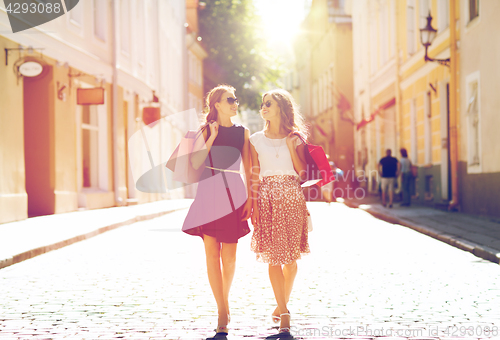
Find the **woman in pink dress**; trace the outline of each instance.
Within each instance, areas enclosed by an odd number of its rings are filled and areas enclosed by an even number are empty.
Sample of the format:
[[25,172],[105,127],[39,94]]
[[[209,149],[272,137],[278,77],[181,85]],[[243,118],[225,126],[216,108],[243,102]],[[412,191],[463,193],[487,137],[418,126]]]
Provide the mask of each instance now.
[[[240,165],[243,161],[248,189],[250,182],[249,130],[240,125],[232,123],[231,118],[237,114],[238,104],[234,88],[228,85],[219,85],[209,92],[206,99],[206,105],[208,112],[206,119],[209,128],[204,129],[202,138],[197,139],[194,148],[195,152],[189,157],[194,168],[205,167],[198,184],[197,193],[184,222],[182,230],[187,234],[199,236],[203,239],[206,255],[207,271],[210,285],[217,304],[218,314],[218,322],[216,332],[216,337],[226,336],[228,332],[227,325],[230,321],[229,300],[229,293],[235,271],[236,252],[238,239],[244,236],[250,232],[247,220],[251,213],[251,202],[240,173]],[[197,152],[205,148],[207,152]]]

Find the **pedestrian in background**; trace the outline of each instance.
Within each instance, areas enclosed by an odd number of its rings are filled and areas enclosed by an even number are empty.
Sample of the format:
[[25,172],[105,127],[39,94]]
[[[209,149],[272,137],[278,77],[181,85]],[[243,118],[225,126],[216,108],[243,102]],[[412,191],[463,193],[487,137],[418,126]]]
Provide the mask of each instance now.
[[305,155],[305,147],[295,133],[300,133],[305,136],[305,126],[292,96],[285,90],[279,89],[264,93],[260,114],[266,122],[264,130],[250,136],[250,145],[252,161],[252,193],[253,205],[252,222],[254,229],[252,237],[251,248],[257,255],[257,260],[269,264],[269,276],[278,307],[272,312],[272,318],[275,323],[280,322],[279,335],[289,336],[291,317],[287,306],[297,272],[296,260],[301,258],[301,254],[309,253],[307,218],[308,214],[305,198],[299,182],[299,174],[303,174],[306,168]]
[[401,206],[411,206],[411,182],[413,178],[411,170],[411,162],[408,157],[407,150],[404,148],[400,148],[401,157],[402,157],[400,161],[401,167],[402,184],[403,200]]
[[[230,119],[237,114],[238,104],[234,88],[227,85],[219,85],[209,92],[206,99],[206,124],[210,124],[208,129],[203,130],[204,141],[200,138],[201,142],[196,141],[194,151],[190,158],[191,163],[195,169],[205,165],[197,190],[196,195],[185,220],[182,230],[191,235],[200,236],[204,242],[208,277],[211,288],[217,304],[218,314],[218,322],[215,336],[224,336],[228,334],[227,326],[230,320],[229,299],[229,293],[235,271],[236,252],[238,239],[244,236],[250,232],[247,220],[251,213],[251,204],[239,171],[242,159],[244,165],[247,183],[247,188],[250,188],[250,175],[249,130],[240,125],[233,124]],[[206,146],[207,152],[198,152]]]
[[396,158],[391,156],[391,150],[387,148],[386,153],[386,157],[383,157],[379,162],[379,172],[381,176],[382,203],[385,208],[386,206],[386,194],[389,193],[389,208],[392,208],[393,203],[394,187],[397,176],[398,176],[400,164]]

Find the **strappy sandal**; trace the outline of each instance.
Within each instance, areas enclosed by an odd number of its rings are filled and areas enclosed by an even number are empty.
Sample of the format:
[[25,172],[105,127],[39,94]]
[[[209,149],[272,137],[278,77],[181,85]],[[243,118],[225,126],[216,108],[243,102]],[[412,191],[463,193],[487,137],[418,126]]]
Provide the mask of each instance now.
[[207,338],[206,339],[206,340],[210,340],[225,339],[228,334],[228,330],[227,326],[218,326],[216,330],[215,329],[216,333],[215,336]]
[[227,326],[219,326],[218,328],[217,326],[216,332],[216,336],[218,335],[222,335],[227,336],[228,334],[228,330]]
[[275,323],[279,323],[281,319],[281,317],[273,314],[271,315],[272,317],[272,321]]
[[[290,325],[289,327],[285,327],[281,328],[280,326],[279,330],[279,334],[283,334],[288,335],[290,334]],[[280,314],[280,319],[284,316],[289,316],[291,322],[291,316],[289,312],[287,313]]]

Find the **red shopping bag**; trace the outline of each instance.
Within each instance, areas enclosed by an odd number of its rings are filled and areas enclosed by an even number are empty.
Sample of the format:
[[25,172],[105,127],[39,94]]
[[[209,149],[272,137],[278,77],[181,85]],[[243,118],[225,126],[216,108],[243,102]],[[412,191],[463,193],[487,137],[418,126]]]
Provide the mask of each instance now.
[[297,133],[300,139],[306,148],[305,156],[306,160],[306,177],[307,181],[317,181],[317,185],[321,187],[333,181],[335,177],[325,153],[322,147],[315,145],[311,144],[306,140],[299,134]]

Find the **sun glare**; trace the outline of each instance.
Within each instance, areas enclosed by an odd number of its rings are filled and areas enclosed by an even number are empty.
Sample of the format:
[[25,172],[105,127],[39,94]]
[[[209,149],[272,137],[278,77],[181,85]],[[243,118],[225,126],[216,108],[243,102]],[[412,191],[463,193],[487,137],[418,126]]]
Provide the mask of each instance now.
[[281,44],[291,45],[294,37],[299,30],[299,27],[305,15],[305,7],[308,0],[254,0],[258,13],[262,18],[265,36],[270,44],[278,43]]

